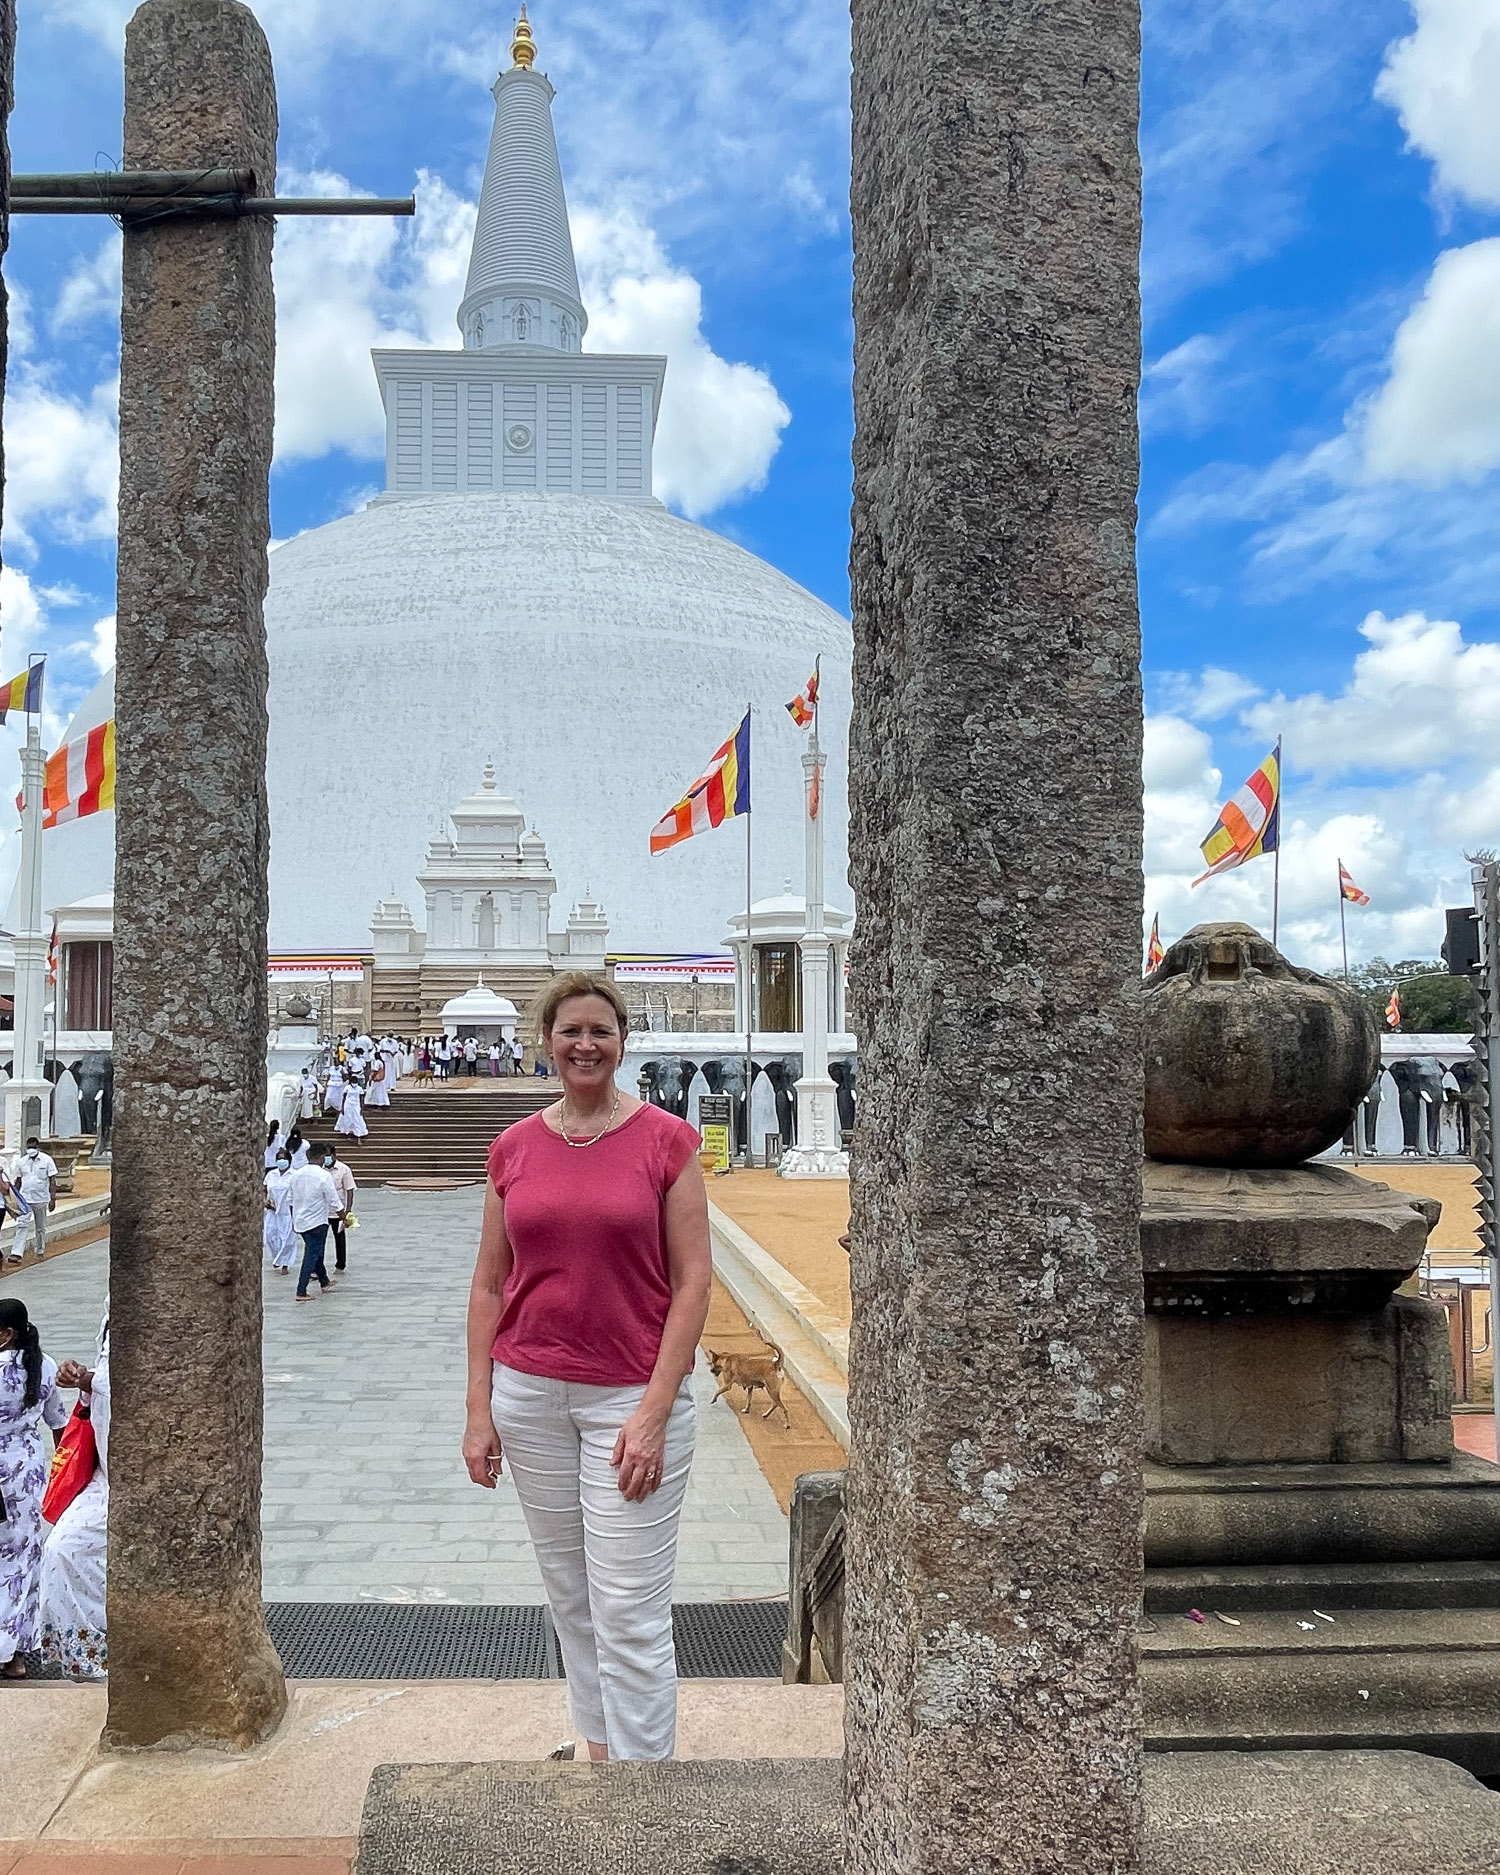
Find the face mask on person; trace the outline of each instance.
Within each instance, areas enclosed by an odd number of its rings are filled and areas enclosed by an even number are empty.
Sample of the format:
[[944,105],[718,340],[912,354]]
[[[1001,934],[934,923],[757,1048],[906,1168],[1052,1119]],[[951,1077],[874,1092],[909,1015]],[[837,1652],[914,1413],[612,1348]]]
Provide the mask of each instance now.
[[278,1170],[286,1170],[289,1166],[289,1158],[284,1154],[277,1156],[276,1165]]
[[39,1148],[34,1146],[27,1149],[27,1157],[33,1160],[37,1159],[39,1155]]
[[333,1156],[325,1156],[322,1162],[325,1168],[332,1168],[335,1162]]

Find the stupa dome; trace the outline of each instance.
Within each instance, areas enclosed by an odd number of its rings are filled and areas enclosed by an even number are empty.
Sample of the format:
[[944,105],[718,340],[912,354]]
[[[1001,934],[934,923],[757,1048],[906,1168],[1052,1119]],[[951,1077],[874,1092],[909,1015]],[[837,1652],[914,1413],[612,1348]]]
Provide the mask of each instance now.
[[[821,660],[820,736],[829,755],[823,807],[829,897],[837,904],[846,866],[850,627],[835,611],[729,539],[669,514],[652,495],[652,457],[666,358],[582,351],[585,327],[551,117],[554,93],[529,41],[492,87],[497,106],[455,350],[378,350],[372,358],[387,413],[386,490],[361,511],[295,537],[272,552],[265,610],[269,652],[270,944],[273,952],[366,951],[371,903],[385,890],[410,895],[434,828],[505,801],[526,828],[525,851],[550,856],[562,903],[590,894],[603,910],[613,946],[631,952],[711,951],[746,898],[744,830],[738,821],[649,856],[649,835],[753,707],[751,773],[754,884],[804,873],[803,733],[784,710]],[[113,815],[101,815],[48,832],[43,893],[48,908],[112,888]],[[112,713],[112,677],[105,677],[77,714],[70,736]]]

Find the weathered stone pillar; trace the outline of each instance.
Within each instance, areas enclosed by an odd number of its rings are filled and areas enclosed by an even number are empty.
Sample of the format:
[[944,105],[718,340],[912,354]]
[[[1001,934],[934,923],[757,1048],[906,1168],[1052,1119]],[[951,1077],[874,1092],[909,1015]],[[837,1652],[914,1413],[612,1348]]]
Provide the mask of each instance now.
[[[109,1567],[109,1746],[251,1745],[277,1725],[286,1695],[260,1607],[261,1333],[261,1146],[265,1088],[267,871],[265,594],[274,337],[270,218],[189,218],[130,224],[125,235],[122,338],[117,700],[119,791],[115,896],[117,1090],[111,1256],[113,1397]],[[269,48],[251,12],[229,0],[147,0],[126,36],[124,165],[131,168],[251,167],[259,193],[274,192],[276,104]]]
[[1134,559],[1139,221],[1137,0],[1039,8],[1016,0],[854,0],[855,486],[852,562],[856,698],[851,753],[861,1096],[854,1174],[848,1612],[848,1867],[862,1875],[1121,1874],[1139,1866],[1140,1726],[1133,1627],[1141,1586],[1140,982],[1141,714]]
[[[10,178],[11,168],[8,134],[9,117],[14,103],[14,63],[16,28],[16,0],[0,0],[0,264],[8,251]],[[8,294],[3,272],[0,272],[0,410],[2,414],[8,359]],[[0,511],[3,511],[4,477],[3,432],[0,432]]]

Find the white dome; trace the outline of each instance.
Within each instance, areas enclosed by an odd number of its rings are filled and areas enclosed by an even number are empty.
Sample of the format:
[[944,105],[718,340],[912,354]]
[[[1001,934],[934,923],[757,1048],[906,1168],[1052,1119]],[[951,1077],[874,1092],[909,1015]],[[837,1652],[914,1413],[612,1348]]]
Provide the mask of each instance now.
[[273,949],[366,948],[368,906],[393,878],[404,896],[421,867],[427,841],[491,759],[500,785],[545,840],[563,906],[590,891],[608,916],[612,951],[713,949],[744,892],[744,834],[732,823],[651,858],[648,835],[754,703],[752,793],[755,874],[762,882],[802,873],[802,754],[807,741],[784,710],[823,655],[821,734],[830,752],[826,832],[829,887],[845,877],[850,631],[844,619],[763,561],[658,506],[581,495],[477,492],[388,499],[292,540],[273,553],[266,611],[270,651],[271,932]]
[[518,1019],[518,1011],[514,1003],[481,982],[445,1003],[441,1011],[441,1020],[446,1028],[460,1025],[485,1026],[514,1025]]
[[[391,886],[422,917],[415,881],[429,841],[492,759],[499,783],[545,840],[563,907],[589,892],[608,915],[611,951],[715,950],[745,893],[743,829],[733,822],[651,858],[648,835],[753,704],[752,801],[754,876],[762,884],[803,873],[803,733],[783,710],[822,656],[820,734],[830,756],[824,792],[828,893],[837,899],[846,874],[850,630],[846,620],[782,574],[732,543],[657,506],[586,496],[511,492],[390,498],[288,541],[272,554],[266,612],[271,675],[268,773],[272,832],[270,940],[272,951],[369,949],[369,906]],[[100,815],[48,832],[43,896],[49,909],[112,888],[114,816]],[[112,672],[78,711],[70,735],[112,713]]]

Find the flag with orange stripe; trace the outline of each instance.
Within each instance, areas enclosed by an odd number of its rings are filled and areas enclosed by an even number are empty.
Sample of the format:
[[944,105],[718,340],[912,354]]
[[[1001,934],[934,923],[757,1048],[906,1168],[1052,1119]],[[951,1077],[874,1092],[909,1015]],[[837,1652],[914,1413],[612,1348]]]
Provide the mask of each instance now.
[[86,736],[62,746],[50,756],[46,764],[43,809],[43,828],[50,828],[69,820],[115,809],[116,760],[114,718],[86,732]]
[[1150,975],[1160,966],[1164,957],[1164,948],[1161,942],[1159,932],[1159,913],[1153,916],[1153,922],[1148,942],[1145,974]]
[[706,772],[696,780],[683,798],[667,811],[650,835],[650,851],[653,856],[692,836],[750,811],[750,714],[749,710],[735,732],[716,752]]
[[1214,826],[1200,847],[1208,868],[1192,885],[1237,867],[1253,858],[1275,852],[1279,843],[1281,741],[1277,745],[1246,782],[1221,809]]
[[1338,868],[1341,897],[1346,902],[1365,907],[1370,904],[1370,896],[1357,886],[1340,859]]
[[0,684],[0,723],[4,722],[11,711],[23,711],[29,715],[39,712],[42,706],[44,657],[39,657],[27,670],[15,678]]

